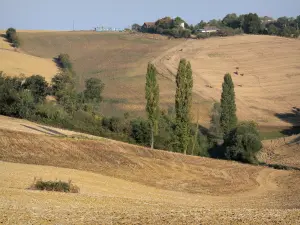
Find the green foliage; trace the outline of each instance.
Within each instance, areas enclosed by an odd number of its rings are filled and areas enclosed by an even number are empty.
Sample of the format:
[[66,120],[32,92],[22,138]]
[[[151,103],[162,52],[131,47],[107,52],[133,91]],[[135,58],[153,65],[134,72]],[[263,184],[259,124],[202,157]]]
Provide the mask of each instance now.
[[68,54],[62,53],[58,55],[57,60],[58,65],[64,70],[67,70],[72,71],[73,69],[73,68],[72,64],[70,60],[70,56]]
[[135,23],[135,24],[132,25],[131,28],[134,32],[135,31],[140,32],[141,30],[141,26],[140,25]]
[[69,116],[67,112],[65,111],[63,107],[59,105],[52,102],[46,102],[48,103],[39,104],[37,105],[35,115],[41,120],[45,120],[56,121],[60,122],[61,120],[65,120],[69,118]]
[[226,150],[225,155],[227,159],[228,159],[249,163],[256,163],[258,162],[256,156],[257,152],[261,151],[262,145],[259,133],[254,122],[243,122],[236,127],[236,128],[231,131],[229,136],[228,137],[225,141]]
[[139,118],[137,119],[135,119],[130,122],[131,126],[131,130],[130,137],[134,139],[137,144],[145,145],[146,147],[149,143],[149,140],[151,135],[149,131],[150,131],[150,126],[149,122],[143,119]]
[[103,99],[101,95],[105,86],[100,79],[95,78],[91,78],[85,81],[86,85],[85,83],[86,88],[84,92],[84,97],[87,102],[89,102],[100,103],[102,100]]
[[181,59],[179,65],[176,77],[176,90],[175,101],[176,121],[175,138],[174,143],[175,147],[175,151],[183,152],[185,155],[187,152],[188,144],[191,138],[190,129],[191,115],[190,115],[192,100],[192,94],[193,82],[191,64],[184,59]]
[[157,71],[154,65],[150,63],[148,65],[146,77],[145,93],[146,103],[146,110],[151,129],[151,147],[153,150],[154,144],[154,134],[157,134],[158,128],[159,107],[159,86],[156,79]]
[[23,85],[24,88],[30,90],[33,96],[36,103],[41,102],[42,102],[45,100],[46,96],[48,93],[48,84],[45,79],[45,78],[39,75],[32,75],[32,76],[26,79]]
[[230,14],[228,14],[223,18],[222,23],[226,26],[231,28],[236,29],[241,27],[241,21],[239,17],[234,13]]
[[56,181],[44,181],[40,179],[36,180],[35,178],[33,185],[30,187],[33,189],[45,191],[49,191],[64,192],[79,193],[80,189],[76,186],[72,184],[71,180],[68,181],[70,182]]
[[230,131],[236,127],[237,123],[236,109],[235,98],[234,85],[230,74],[227,73],[224,77],[224,81],[222,86],[221,105],[221,115],[220,119],[221,125],[223,132],[224,137],[226,138],[226,137],[230,132]]
[[15,28],[9,28],[8,30],[7,28],[6,35],[6,39],[11,43],[12,43],[13,46],[17,48],[20,47],[20,40],[18,36]]
[[213,107],[211,111],[211,119],[210,123],[209,134],[211,138],[211,140],[215,143],[220,143],[223,139],[223,135],[220,118],[221,118],[221,107],[220,103],[216,102]]
[[261,29],[261,21],[257,14],[250,13],[246,15],[244,15],[243,29],[245,33],[250,34],[256,34],[260,33]]
[[23,78],[13,77],[9,77],[4,74],[5,73],[0,72],[0,114],[10,116],[22,117],[30,115],[35,106],[33,98],[31,92],[27,91],[23,89],[22,84]]

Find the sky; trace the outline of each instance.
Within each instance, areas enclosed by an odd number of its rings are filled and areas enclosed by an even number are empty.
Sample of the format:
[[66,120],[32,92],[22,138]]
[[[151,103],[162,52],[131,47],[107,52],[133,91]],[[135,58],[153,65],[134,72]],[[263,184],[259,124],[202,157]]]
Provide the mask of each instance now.
[[142,24],[145,22],[151,22],[163,17],[168,16],[172,17],[181,16],[188,24],[197,24],[202,20],[219,19],[223,18],[226,14],[234,12],[238,14],[243,14],[251,12],[257,13],[261,16],[270,16],[276,18],[282,16],[295,17],[300,14],[300,0],[182,0],[126,0],[52,0],[0,0],[1,11],[0,14],[0,29],[5,29],[12,27],[20,30],[24,29],[61,30],[72,30],[74,20],[75,30],[88,30],[98,26],[106,26],[116,28],[126,28],[135,23]]

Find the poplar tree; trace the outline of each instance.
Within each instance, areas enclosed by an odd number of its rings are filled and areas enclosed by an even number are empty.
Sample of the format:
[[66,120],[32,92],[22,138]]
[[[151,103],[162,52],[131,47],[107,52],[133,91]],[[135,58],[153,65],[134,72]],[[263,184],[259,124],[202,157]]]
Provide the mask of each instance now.
[[176,120],[175,141],[174,139],[175,146],[175,150],[186,154],[189,142],[191,137],[190,128],[191,116],[192,94],[193,82],[191,64],[184,59],[181,59],[179,65],[176,77],[176,89],[175,102]]
[[158,128],[159,108],[159,86],[156,79],[157,71],[154,65],[150,63],[148,65],[146,77],[145,96],[145,97],[147,101],[146,106],[146,110],[151,129],[151,147],[153,150],[154,144],[154,134],[157,134]]
[[230,131],[236,128],[237,124],[236,107],[235,98],[234,85],[230,74],[228,72],[224,77],[224,81],[222,86],[221,107],[221,114],[220,121],[222,129],[224,136],[225,140],[228,135],[229,135]]

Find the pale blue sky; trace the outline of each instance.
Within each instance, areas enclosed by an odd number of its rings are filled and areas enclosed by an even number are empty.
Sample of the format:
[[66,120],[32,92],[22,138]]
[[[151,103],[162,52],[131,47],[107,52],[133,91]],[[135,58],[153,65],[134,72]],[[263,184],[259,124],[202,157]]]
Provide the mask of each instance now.
[[276,18],[282,16],[296,16],[300,14],[300,0],[181,0],[129,0],[127,1],[121,0],[26,0],[0,0],[1,11],[0,14],[0,29],[5,29],[9,27],[14,27],[17,29],[41,29],[72,30],[73,19],[75,22],[75,29],[89,29],[101,25],[119,28],[123,28],[135,23],[143,24],[146,21],[150,22],[162,17],[167,16],[175,17],[180,16],[190,24],[195,24],[202,20],[206,20],[222,18],[228,13],[235,12],[239,14],[255,12],[262,16],[271,16]]

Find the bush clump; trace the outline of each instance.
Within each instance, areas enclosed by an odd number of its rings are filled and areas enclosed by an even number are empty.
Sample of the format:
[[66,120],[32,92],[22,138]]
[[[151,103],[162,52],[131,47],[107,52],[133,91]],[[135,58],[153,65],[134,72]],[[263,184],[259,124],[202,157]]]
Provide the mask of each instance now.
[[228,137],[225,141],[226,150],[225,155],[227,159],[239,161],[247,163],[252,163],[256,164],[258,161],[256,157],[257,152],[259,152],[262,147],[262,144],[260,139],[259,132],[254,122],[242,122],[234,129],[230,133]]
[[38,190],[48,191],[65,192],[75,193],[79,193],[80,190],[78,186],[72,184],[72,182],[70,179],[68,182],[58,181],[44,181],[41,179],[37,179],[35,178],[33,183],[31,187],[31,189]]
[[19,36],[18,36],[15,28],[9,28],[8,30],[7,28],[6,34],[6,38],[8,41],[8,42],[12,43],[13,47],[17,47],[16,48],[20,47],[20,41]]

